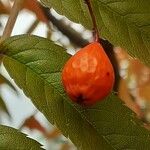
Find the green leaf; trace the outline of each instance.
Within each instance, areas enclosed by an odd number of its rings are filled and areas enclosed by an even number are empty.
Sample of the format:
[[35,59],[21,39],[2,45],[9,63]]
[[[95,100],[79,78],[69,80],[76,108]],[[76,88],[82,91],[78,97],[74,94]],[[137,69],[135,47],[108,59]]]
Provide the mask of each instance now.
[[0,95],[0,111],[2,111],[6,113],[7,113],[7,114],[10,118],[11,116],[4,101],[2,97]]
[[[142,61],[147,65],[150,66],[150,11],[150,1],[148,0],[92,0],[91,5],[93,9],[94,16],[96,17],[96,21],[99,31],[100,35],[110,41],[113,45],[122,47],[133,57],[139,58]],[[64,13],[64,15],[68,17],[74,21],[68,14],[71,13],[76,17],[77,17],[77,12],[81,12],[82,11],[88,14],[87,8],[85,7],[80,7],[79,10],[73,9],[67,9],[68,7],[70,6],[76,8],[77,3],[78,4],[82,5],[85,3],[84,0],[80,0],[76,1],[75,0],[69,1],[57,0],[57,2],[55,3],[56,0],[41,0],[42,2],[48,6],[55,7],[53,8],[60,11],[58,12]],[[81,15],[81,17],[75,21],[84,25],[84,20]],[[63,8],[66,8],[68,12],[63,12]],[[88,19],[88,23],[86,24],[91,24],[91,19]],[[89,28],[92,29],[92,27]]]
[[91,20],[90,15],[87,8],[85,3],[81,0],[68,0],[70,1],[64,0],[66,1],[62,0],[41,0],[45,5],[51,7],[49,8],[53,7],[56,11],[62,15],[64,15],[70,19],[71,20],[75,22],[80,23],[86,27],[88,28],[92,28],[92,24]]
[[24,150],[42,150],[41,145],[36,141],[27,137],[26,136],[26,135],[13,128],[1,125],[0,126],[0,149],[3,150],[21,150],[19,149]]
[[54,43],[46,39],[34,36],[25,35],[21,36],[12,37],[3,42],[0,47],[0,51],[5,55],[3,61],[4,65],[11,76],[15,81],[24,91],[27,96],[31,98],[36,107],[45,115],[50,122],[58,126],[65,136],[70,138],[75,144],[79,149],[86,150],[95,150],[99,149],[106,150],[114,150],[131,149],[142,150],[140,149],[148,150],[150,146],[150,133],[146,129],[141,126],[140,122],[135,119],[133,113],[126,107],[121,103],[120,99],[113,94],[113,93],[102,102],[99,103],[94,106],[88,108],[82,107],[71,102],[64,92],[61,81],[61,71],[65,63],[70,56],[60,46],[54,45]]
[[92,1],[93,10],[96,17],[98,27],[101,34],[115,45],[117,46],[118,45],[126,49],[128,52],[132,57],[136,57],[143,61],[146,64],[150,66],[150,31],[150,1],[144,0],[128,0],[124,1],[120,0],[121,1],[115,0],[100,0],[96,1]]

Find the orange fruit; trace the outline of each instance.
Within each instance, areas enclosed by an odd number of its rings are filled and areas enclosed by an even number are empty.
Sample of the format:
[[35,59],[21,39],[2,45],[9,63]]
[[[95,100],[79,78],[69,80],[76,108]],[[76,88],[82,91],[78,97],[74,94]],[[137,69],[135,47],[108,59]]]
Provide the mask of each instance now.
[[82,48],[73,56],[68,60],[63,69],[62,74],[62,81],[65,89],[71,100],[79,104],[84,105],[92,105],[99,101],[103,100],[111,91],[113,87],[114,81],[114,71],[111,63],[102,46],[97,42],[93,42],[83,48]]

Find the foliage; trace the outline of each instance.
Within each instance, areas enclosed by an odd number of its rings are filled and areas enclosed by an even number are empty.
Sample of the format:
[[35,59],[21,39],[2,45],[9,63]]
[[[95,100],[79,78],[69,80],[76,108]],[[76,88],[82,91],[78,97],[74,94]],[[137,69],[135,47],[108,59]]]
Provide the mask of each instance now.
[[25,134],[21,133],[17,130],[16,129],[1,125],[0,126],[0,149],[7,150],[5,149],[13,150],[15,149],[16,150],[21,148],[23,150],[42,150],[41,145],[39,143],[32,139],[27,138]]
[[92,107],[87,108],[81,107],[77,105],[72,103],[66,95],[63,89],[61,82],[61,71],[63,66],[70,56],[68,55],[62,47],[56,45],[52,42],[46,39],[34,36],[24,35],[12,37],[6,40],[1,44],[0,49],[4,56],[3,62],[7,70],[11,76],[19,86],[23,89],[27,96],[29,96],[35,105],[47,118],[50,122],[58,126],[58,128],[62,131],[64,135],[68,137],[76,144],[78,148],[88,150],[100,148],[107,150],[116,149],[120,150],[125,149],[148,149],[150,146],[149,138],[150,134],[145,128],[143,128],[139,121],[136,120],[133,113],[125,106],[121,102],[117,96],[112,93],[104,101],[97,104]]
[[[96,19],[96,21],[99,31],[100,35],[108,40],[113,44],[116,46],[120,46],[127,50],[129,54],[133,57],[139,58],[141,60],[147,65],[150,66],[150,58],[149,60],[150,52],[150,26],[149,22],[150,18],[150,1],[146,0],[138,0],[134,1],[128,0],[122,1],[124,0],[92,0],[91,5],[93,9],[93,13]],[[51,8],[52,7],[57,11],[62,14],[66,16],[70,19],[87,27],[91,30],[93,28],[91,24],[91,20],[87,15],[88,20],[84,19],[84,16],[89,14],[87,7],[85,4],[85,0],[71,0],[67,1],[59,0],[41,0],[43,3]],[[76,5],[77,9],[73,9]]]
[[[66,52],[64,48],[54,44],[54,42],[44,38],[28,35],[9,37],[0,44],[0,54],[4,65],[10,75],[17,84],[32,101],[37,108],[43,113],[48,120],[59,128],[65,136],[70,138],[75,145],[80,149],[87,150],[98,150],[96,149],[113,150],[134,149],[139,150],[143,149],[148,150],[150,146],[150,133],[145,129],[140,121],[136,119],[135,114],[127,108],[113,92],[104,100],[91,107],[82,107],[70,101],[63,88],[61,80],[61,72],[64,65],[70,57]],[[102,38],[109,40],[114,46],[120,46],[127,50],[132,57],[136,57],[143,61],[146,65],[150,66],[150,50],[150,26],[149,22],[150,18],[150,1],[146,0],[138,0],[134,1],[128,0],[92,0],[90,3],[93,15],[95,18],[98,31]],[[59,0],[40,0],[44,5],[54,9],[59,13],[66,16],[73,21],[81,24],[91,30],[93,29],[92,20],[87,5],[87,0],[71,0],[67,1]],[[42,149],[40,144],[35,141],[28,138],[26,136],[15,129],[0,125],[0,149],[27,149],[31,149],[35,150]],[[45,15],[41,6],[36,0],[32,1],[32,4],[29,0],[24,3],[23,7],[34,12],[38,19],[48,24],[48,17]],[[32,128],[34,123],[37,129],[42,131],[43,133],[47,132],[38,123],[34,117],[32,117],[25,121],[23,125]],[[5,77],[0,74],[0,84],[6,83],[8,85],[15,91],[16,91],[14,87]],[[7,14],[10,12],[10,8],[6,8],[1,1],[0,4],[0,14]],[[9,114],[5,102],[4,102],[0,95],[0,109]]]

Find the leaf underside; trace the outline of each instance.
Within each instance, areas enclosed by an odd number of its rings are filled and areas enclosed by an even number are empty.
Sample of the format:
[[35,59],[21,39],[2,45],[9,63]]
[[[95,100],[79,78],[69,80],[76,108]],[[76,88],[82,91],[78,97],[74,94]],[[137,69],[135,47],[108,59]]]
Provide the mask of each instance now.
[[[104,38],[105,38],[110,41],[113,45],[118,46],[120,46],[126,50],[133,57],[139,58],[142,61],[147,65],[150,66],[150,10],[150,1],[148,0],[92,0],[91,2],[92,10],[93,8],[93,13],[96,19],[97,26],[99,30],[99,34]],[[86,5],[85,4],[85,0],[71,0],[67,1],[61,0],[40,0],[47,6],[52,7],[61,14],[63,14],[73,21],[80,23],[86,27],[92,30],[92,23],[90,18],[89,17],[89,12]],[[84,18],[86,13],[88,16],[86,21],[86,23]],[[78,9],[73,9],[77,6]],[[78,16],[80,15],[81,17]]]
[[41,145],[36,141],[27,137],[26,136],[26,135],[13,128],[1,125],[0,126],[0,149],[3,150],[21,150],[19,149],[24,150],[42,150]]
[[35,105],[47,118],[50,122],[54,124],[62,131],[65,136],[70,138],[75,145],[80,149],[85,150],[109,150],[113,149],[120,150],[142,150],[140,149],[148,150],[150,146],[150,140],[149,142],[150,135],[149,131],[142,127],[139,121],[134,118],[134,114],[125,106],[121,102],[119,98],[112,93],[102,102],[98,103],[93,106],[88,108],[82,107],[71,102],[64,92],[63,87],[61,81],[61,71],[66,61],[69,59],[70,55],[67,54],[64,49],[56,45],[52,42],[46,39],[34,36],[24,35],[12,37],[3,42],[0,47],[0,51],[3,53],[4,57],[3,63],[10,75],[14,80],[20,88],[22,88],[26,95],[31,98],[32,101]]

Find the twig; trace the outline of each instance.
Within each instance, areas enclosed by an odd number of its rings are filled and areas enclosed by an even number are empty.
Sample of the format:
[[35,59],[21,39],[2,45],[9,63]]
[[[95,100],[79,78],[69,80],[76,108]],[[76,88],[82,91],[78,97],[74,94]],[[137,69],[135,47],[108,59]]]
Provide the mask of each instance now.
[[21,8],[22,4],[22,2],[25,0],[15,0],[12,8],[10,12],[10,15],[6,25],[2,36],[0,40],[0,43],[7,38],[10,37],[11,34],[15,23],[19,12]]
[[36,19],[32,24],[27,30],[26,32],[27,34],[31,34],[35,29],[38,25],[39,24],[39,20]]
[[51,31],[48,27],[47,30],[47,38],[50,39],[51,37],[52,32]]
[[99,34],[96,22],[96,19],[94,14],[93,11],[91,4],[91,1],[89,0],[85,0],[86,3],[88,7],[90,15],[91,15],[91,18],[93,23],[94,37],[94,41],[97,41],[98,43],[99,39]]
[[120,78],[118,66],[118,62],[117,61],[113,50],[113,46],[109,41],[101,39],[99,36],[98,28],[97,27],[95,15],[94,16],[93,10],[91,4],[91,0],[85,0],[85,1],[87,5],[92,19],[94,31],[94,39],[95,37],[94,41],[99,42],[101,43],[104,49],[107,54],[107,55],[112,63],[114,69],[115,75],[115,79],[116,79],[115,81],[114,88],[113,88],[116,93],[118,91],[118,87]]
[[50,35],[52,31],[52,26],[49,21],[46,25],[47,25],[47,29],[49,33]]
[[52,15],[49,9],[50,8],[47,8],[43,6],[42,6],[44,13],[47,17],[50,22],[52,22],[53,25],[60,31],[69,38],[71,42],[75,45],[79,47],[83,47],[87,45],[89,43],[88,40],[83,39],[81,35],[81,34],[76,31],[71,27],[64,22],[63,20],[59,20]]

